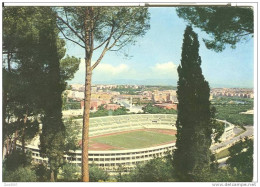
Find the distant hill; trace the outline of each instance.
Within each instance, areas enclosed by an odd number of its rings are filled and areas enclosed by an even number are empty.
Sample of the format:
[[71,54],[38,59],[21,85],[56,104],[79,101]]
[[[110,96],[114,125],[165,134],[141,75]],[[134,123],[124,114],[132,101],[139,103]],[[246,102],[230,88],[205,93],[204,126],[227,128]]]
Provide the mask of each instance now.
[[93,81],[93,84],[113,84],[124,85],[128,84],[133,85],[159,85],[176,86],[177,84],[177,80],[171,79],[146,79],[142,80],[126,79],[118,79],[120,80],[116,80],[98,81]]
[[[93,80],[92,84],[108,84],[127,85],[152,85],[173,86],[177,86],[177,80],[175,79],[145,79],[141,80],[129,79],[119,79],[117,80],[109,80],[97,81]],[[251,87],[245,87],[234,85],[225,84],[213,83],[208,83],[210,84],[210,88],[253,88]],[[71,84],[76,84],[74,83],[84,84],[84,82],[76,82],[68,81],[70,85]]]

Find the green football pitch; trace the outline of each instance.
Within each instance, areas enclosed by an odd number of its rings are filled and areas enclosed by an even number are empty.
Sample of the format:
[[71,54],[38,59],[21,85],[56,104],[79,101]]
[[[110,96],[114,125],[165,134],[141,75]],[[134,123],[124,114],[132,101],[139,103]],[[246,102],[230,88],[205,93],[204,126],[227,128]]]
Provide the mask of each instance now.
[[91,142],[101,143],[102,144],[106,144],[115,147],[115,149],[121,149],[119,148],[126,149],[134,149],[150,147],[166,143],[174,142],[176,138],[175,135],[163,134],[163,133],[148,131],[133,131],[131,132],[126,132],[119,134],[115,134],[106,136],[96,137],[91,138]]

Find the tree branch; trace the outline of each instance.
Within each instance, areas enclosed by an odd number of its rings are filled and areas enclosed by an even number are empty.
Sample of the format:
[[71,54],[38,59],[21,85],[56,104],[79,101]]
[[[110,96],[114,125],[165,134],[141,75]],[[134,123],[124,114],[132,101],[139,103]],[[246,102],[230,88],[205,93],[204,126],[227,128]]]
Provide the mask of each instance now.
[[253,34],[251,33],[247,32],[249,33],[242,34],[238,34],[237,37],[241,37]]
[[[61,18],[60,16],[56,15],[56,17],[66,25],[79,39],[84,43],[85,43],[85,40],[68,24],[70,23],[68,23]],[[60,28],[59,30],[61,30]]]
[[129,39],[127,39],[119,45],[115,45],[119,48],[112,50],[110,48],[110,51],[114,51],[115,52],[121,50],[126,44],[127,43],[131,40]]
[[115,45],[118,41],[123,35],[125,32],[125,30],[124,29],[120,35],[118,35],[120,36],[115,39],[114,40],[113,44],[109,47],[108,48],[109,51],[112,47],[116,46]]
[[[94,70],[100,62],[104,56],[107,51],[109,50],[108,47],[109,44],[111,39],[114,32],[114,24],[111,29],[110,35],[109,36],[106,41],[107,41],[107,42],[100,56],[93,66],[92,65],[92,70]],[[102,42],[104,43],[98,47],[100,47],[106,42]]]
[[93,66],[91,67],[92,71],[96,68],[104,56],[107,51],[107,47],[106,49],[105,47],[100,56]]
[[93,51],[101,47],[102,46],[108,41],[108,43],[106,45],[107,47],[110,41],[112,36],[119,28],[118,27],[115,31],[114,28],[114,23],[111,28],[110,34],[109,37],[108,36],[106,40],[105,40],[99,45],[95,48],[94,47]]
[[62,34],[65,38],[66,39],[73,42],[81,47],[85,49],[85,48],[86,47],[81,44],[67,37],[64,33],[60,27],[59,29],[59,27],[56,23],[57,27]]

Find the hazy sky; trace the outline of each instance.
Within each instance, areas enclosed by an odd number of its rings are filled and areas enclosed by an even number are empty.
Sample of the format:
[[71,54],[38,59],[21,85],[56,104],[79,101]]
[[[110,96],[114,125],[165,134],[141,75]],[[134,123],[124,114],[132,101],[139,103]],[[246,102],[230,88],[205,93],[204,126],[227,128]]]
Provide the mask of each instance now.
[[[178,75],[176,70],[181,61],[181,50],[183,39],[183,35],[187,24],[184,20],[179,18],[176,13],[174,8],[167,7],[163,8],[155,7],[157,8],[148,8],[151,16],[150,25],[151,27],[143,38],[138,38],[135,46],[128,46],[124,48],[123,52],[128,54],[130,57],[126,58],[122,53],[107,52],[100,64],[93,72],[93,83],[98,82],[104,82],[117,83],[117,80],[127,79],[128,80],[173,79],[172,85],[177,85]],[[238,44],[236,49],[230,49],[228,46],[221,54],[207,49],[202,41],[202,37],[206,37],[205,33],[201,33],[199,29],[194,28],[194,32],[198,33],[200,44],[200,55],[202,59],[202,64],[201,66],[205,77],[212,87],[220,86],[235,87],[253,87],[253,68],[254,64],[253,57],[253,39],[250,39],[246,42],[242,42]],[[84,58],[84,50],[71,43],[67,42],[66,46],[68,54],[85,59]],[[75,78],[68,83],[84,83],[84,78],[85,72],[83,59],[79,71],[75,74]],[[98,58],[100,51],[97,51],[94,55],[93,61]]]

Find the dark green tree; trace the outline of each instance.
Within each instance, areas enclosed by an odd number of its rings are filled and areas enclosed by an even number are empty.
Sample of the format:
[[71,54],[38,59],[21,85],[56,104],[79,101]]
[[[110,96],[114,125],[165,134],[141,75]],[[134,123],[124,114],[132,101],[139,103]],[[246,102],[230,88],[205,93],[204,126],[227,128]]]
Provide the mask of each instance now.
[[178,108],[178,115],[176,123],[177,133],[176,149],[174,153],[174,167],[177,180],[182,181],[192,181],[195,179],[196,173],[210,169],[210,162],[211,152],[209,148],[211,144],[212,125],[210,125],[211,117],[210,104],[209,99],[210,91],[208,82],[204,79],[200,65],[201,65],[201,59],[199,55],[199,44],[197,34],[193,31],[191,26],[187,26],[184,35],[182,50],[181,63],[178,68],[179,79],[177,89],[177,95],[179,103]]
[[138,165],[135,169],[136,170],[132,173],[131,178],[132,182],[169,182],[174,180],[173,177],[173,168],[170,162],[164,158],[155,158],[151,160],[150,160],[146,163],[142,165]]
[[226,46],[231,46],[231,48],[235,48],[237,43],[244,40],[248,40],[249,38],[253,37],[254,31],[254,13],[252,7],[218,7],[211,6],[207,7],[181,7],[176,9],[178,16],[186,20],[190,24],[195,25],[193,26],[201,29],[201,30],[206,32],[211,39],[203,39],[207,48],[215,51],[220,52],[224,50]]
[[253,140],[251,139],[244,139],[246,140],[242,140],[234,145],[228,149],[230,153],[230,156],[226,163],[233,169],[237,171],[236,179],[238,179],[235,181],[246,182],[252,182],[253,178]]
[[65,88],[65,83],[61,80],[60,69],[60,57],[65,56],[59,54],[57,42],[58,38],[58,32],[56,26],[56,15],[54,11],[49,7],[44,9],[45,13],[46,14],[42,14],[43,22],[45,22],[44,27],[40,30],[39,37],[39,43],[41,47],[40,52],[39,50],[40,59],[44,59],[46,63],[46,67],[45,71],[48,72],[48,76],[45,79],[45,88],[43,92],[44,96],[43,100],[44,102],[43,108],[44,114],[41,120],[42,122],[42,132],[40,138],[41,143],[40,146],[40,152],[42,157],[47,157],[50,166],[51,174],[51,181],[54,181],[57,177],[58,168],[60,167],[63,162],[63,157],[65,146],[65,127],[62,120],[62,100],[61,96],[63,91]]
[[[3,16],[3,54],[4,58],[3,69],[4,74],[3,78],[4,80],[3,89],[4,91],[3,96],[4,103],[3,107],[4,111],[3,116],[3,123],[4,133],[8,133],[3,135],[4,139],[8,135],[16,134],[12,137],[16,146],[16,139],[21,140],[23,151],[25,146],[26,140],[32,139],[38,131],[39,124],[37,117],[41,110],[39,105],[41,93],[40,89],[42,80],[44,80],[42,71],[43,63],[42,64],[37,61],[38,57],[37,52],[39,47],[38,42],[38,33],[41,23],[33,24],[39,17],[40,13],[35,8],[29,7],[28,8],[22,7],[4,7]],[[10,131],[11,126],[15,128],[11,128],[14,131]]]
[[[80,62],[80,59],[77,58],[73,56],[71,57],[67,55],[65,59],[64,57],[60,62],[60,73],[61,79],[64,83],[65,82],[74,78],[74,73],[78,71]],[[64,44],[59,47],[60,48],[62,49],[64,46]],[[65,41],[63,40],[59,40],[63,42]]]
[[[62,157],[64,140],[64,127],[61,120],[61,92],[64,90],[66,83],[65,81],[71,79],[78,68],[79,63],[79,59],[67,56],[65,59],[61,60],[65,54],[65,42],[58,38],[58,32],[56,26],[56,16],[50,7],[4,7],[3,18],[3,54],[4,58],[3,65],[3,101],[3,142],[8,146],[9,139],[13,139],[15,146],[17,138],[22,143],[22,147],[24,152],[25,143],[36,135],[39,130],[39,122],[43,123],[43,136],[42,140],[49,148],[43,147],[42,151],[43,155],[51,158],[53,164],[57,169],[57,164]],[[46,133],[51,137],[56,137],[48,139]],[[56,143],[51,147],[52,141]],[[42,121],[39,120],[41,115]],[[46,144],[43,139],[47,140]]]

